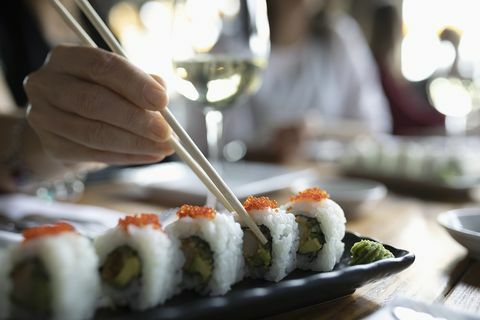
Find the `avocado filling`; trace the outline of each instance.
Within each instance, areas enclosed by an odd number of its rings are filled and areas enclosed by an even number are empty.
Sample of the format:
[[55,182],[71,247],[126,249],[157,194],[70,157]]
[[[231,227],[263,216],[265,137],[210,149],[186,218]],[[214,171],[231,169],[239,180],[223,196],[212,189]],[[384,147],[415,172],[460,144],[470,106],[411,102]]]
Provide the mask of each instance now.
[[38,258],[34,258],[20,262],[20,263],[15,266],[10,274],[10,278],[12,282],[12,291],[10,296],[12,303],[21,308],[26,309],[37,315],[46,315],[50,313],[50,310],[52,298],[52,293],[49,281],[49,276],[44,266]]
[[183,269],[185,278],[201,286],[206,286],[211,278],[213,273],[213,254],[208,243],[199,237],[193,236],[181,240],[181,249],[185,258]]
[[299,229],[299,235],[300,241],[299,245],[298,254],[307,256],[311,259],[315,258],[321,250],[326,242],[325,237],[321,229],[321,226],[317,219],[308,217],[301,215],[297,215],[296,219]]
[[137,252],[128,246],[121,246],[114,250],[109,254],[100,270],[101,279],[106,283],[117,288],[123,288],[128,286],[136,279],[140,278],[142,266],[141,260]]
[[265,225],[260,225],[259,228],[263,234],[267,239],[267,243],[262,245],[258,239],[251,230],[247,228],[243,228],[244,233],[243,242],[243,254],[245,261],[249,268],[254,269],[256,273],[263,273],[267,272],[270,267],[272,263],[272,238],[269,230]]

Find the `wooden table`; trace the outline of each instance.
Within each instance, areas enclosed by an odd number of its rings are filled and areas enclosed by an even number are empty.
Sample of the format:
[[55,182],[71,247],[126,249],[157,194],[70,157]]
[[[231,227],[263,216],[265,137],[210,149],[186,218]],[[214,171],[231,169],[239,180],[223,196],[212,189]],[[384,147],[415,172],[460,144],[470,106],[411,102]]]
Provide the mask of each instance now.
[[[360,319],[370,314],[396,297],[406,297],[421,301],[441,303],[458,310],[480,315],[480,262],[468,258],[466,250],[452,239],[436,222],[436,218],[439,213],[455,207],[473,205],[467,203],[455,204],[430,202],[389,194],[386,199],[361,217],[348,222],[347,229],[412,252],[416,255],[416,261],[407,270],[378,282],[364,286],[351,295],[334,301],[313,306],[272,317],[276,320],[291,319]],[[110,184],[88,187],[83,202],[107,207],[129,213],[154,212],[164,208],[160,205],[151,204],[126,199],[118,195],[119,187]],[[287,197],[287,192],[271,195],[281,202]]]

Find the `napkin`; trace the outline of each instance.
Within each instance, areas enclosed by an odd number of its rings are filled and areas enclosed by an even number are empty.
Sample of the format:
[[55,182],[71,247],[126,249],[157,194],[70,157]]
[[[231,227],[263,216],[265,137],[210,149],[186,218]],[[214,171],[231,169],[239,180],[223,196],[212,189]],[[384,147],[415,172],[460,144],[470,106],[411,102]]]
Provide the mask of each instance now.
[[52,223],[56,221],[61,220],[71,223],[80,233],[92,238],[110,228],[115,226],[119,217],[125,215],[120,212],[104,208],[93,206],[51,201],[47,201],[36,197],[20,194],[7,195],[0,196],[0,214],[3,218],[0,220],[0,246],[13,242],[20,241],[22,238],[19,233],[14,230],[6,230],[5,225],[2,226],[1,222],[4,221],[12,220],[14,224],[18,223],[22,226],[32,226],[44,223]]
[[472,315],[458,312],[438,303],[430,304],[405,298],[397,298],[376,312],[363,319],[366,320],[479,320],[479,317]]

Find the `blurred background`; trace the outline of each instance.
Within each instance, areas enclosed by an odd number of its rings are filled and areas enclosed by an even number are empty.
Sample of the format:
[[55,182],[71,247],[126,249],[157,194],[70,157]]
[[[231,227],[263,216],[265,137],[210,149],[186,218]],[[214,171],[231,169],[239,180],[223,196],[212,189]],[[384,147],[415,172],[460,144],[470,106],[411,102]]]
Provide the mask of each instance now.
[[[349,15],[355,19],[359,26],[375,60],[384,95],[388,101],[392,119],[391,133],[398,135],[463,135],[477,132],[479,126],[478,101],[480,46],[478,41],[479,21],[471,14],[479,5],[473,0],[443,0],[439,1],[429,0],[416,1],[410,0],[376,0],[358,1],[339,0],[330,2],[322,10]],[[176,99],[176,85],[178,81],[171,66],[169,47],[173,10],[172,1],[93,1],[108,22],[134,63],[151,73],[160,74],[167,79],[173,99],[172,106],[180,117],[186,121],[186,111],[180,98]],[[239,2],[234,0],[223,0],[218,2],[225,15],[239,9]]]
[[[431,129],[431,133],[442,134],[443,127],[440,120],[434,125],[423,117],[423,113],[436,112],[448,117],[460,118],[447,123],[455,133],[462,129],[473,132],[479,127],[478,110],[478,101],[480,44],[477,40],[480,32],[480,22],[471,13],[479,7],[475,0],[424,0],[420,1],[408,0],[369,0],[365,1],[337,0],[332,2],[327,10],[343,11],[356,19],[371,50],[378,64],[384,90],[392,108],[400,102],[392,101],[395,93],[392,82],[397,80],[399,87],[405,86],[404,91],[417,94],[417,108],[424,107],[426,110],[417,110],[412,106],[412,119],[402,127],[393,126],[395,134],[416,133]],[[176,79],[171,66],[169,49],[170,31],[172,20],[172,1],[109,1],[94,1],[98,10],[102,13],[128,53],[134,63],[151,73],[160,74],[166,78],[168,83],[175,83]],[[221,0],[221,5],[226,14],[231,10],[239,10],[235,0]],[[466,128],[458,128],[464,120]],[[411,126],[411,131],[405,131],[407,125]],[[436,109],[428,111],[429,104]],[[176,87],[170,86],[173,95]],[[419,117],[415,119],[415,112],[420,113]]]
[[[480,120],[479,106],[480,72],[480,22],[473,13],[480,7],[477,0],[292,0],[276,1],[267,1],[271,45],[269,55],[267,44],[260,47],[267,59],[254,60],[255,70],[245,89],[244,98],[224,106],[212,106],[220,112],[210,114],[210,120],[220,124],[219,160],[240,164],[240,169],[229,168],[224,172],[246,172],[245,163],[272,163],[305,167],[328,165],[343,175],[372,179],[411,191],[435,195],[440,191],[452,194],[460,190],[462,194],[477,186],[480,176],[479,134]],[[176,42],[188,41],[172,32],[179,1],[167,0],[109,0],[97,1],[91,2],[121,42],[132,62],[147,72],[161,75],[167,82],[170,95],[170,107],[202,149],[212,156],[205,123],[205,103],[198,109],[199,84],[192,80],[191,70],[174,61]],[[205,47],[200,52],[214,53],[222,35],[236,33],[235,24],[228,23],[244,11],[244,0],[204,0],[201,6],[191,0],[181,1],[188,12],[187,21],[196,23],[189,36]],[[74,34],[70,32],[46,1],[25,1],[29,6],[33,6],[48,45],[52,46],[61,42],[78,42]],[[234,81],[238,75],[245,81],[245,73],[233,64],[219,66],[214,64],[216,79],[203,84],[207,87],[217,85],[240,96],[239,84]],[[171,168],[152,175],[153,171],[121,173],[122,179],[148,185],[155,182],[156,186],[169,184],[182,175]],[[0,106],[22,105],[22,97],[8,89],[8,67],[2,66],[7,77],[0,80]],[[253,168],[248,177],[254,180],[270,169],[262,166]],[[268,36],[268,30],[260,28],[254,32],[258,38]],[[281,175],[282,171],[273,170],[266,177]],[[75,12],[73,1],[62,1]],[[91,181],[102,175],[91,175]],[[236,180],[244,175],[235,173]],[[287,175],[286,184],[293,178]]]

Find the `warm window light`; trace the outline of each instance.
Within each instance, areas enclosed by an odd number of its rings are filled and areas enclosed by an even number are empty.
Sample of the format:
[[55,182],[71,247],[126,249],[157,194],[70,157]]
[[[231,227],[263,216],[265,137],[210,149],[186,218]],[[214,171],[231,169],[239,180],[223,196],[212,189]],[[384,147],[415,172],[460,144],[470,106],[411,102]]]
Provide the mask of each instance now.
[[205,1],[192,0],[186,1],[184,5],[178,4],[176,8],[178,13],[176,18],[173,23],[176,31],[176,36],[171,43],[175,57],[179,60],[183,59],[187,61],[195,52],[208,52],[216,43],[219,37],[222,26],[222,21],[215,1]]
[[[171,46],[168,44],[172,41],[170,33],[172,25],[172,21],[173,9],[171,1],[147,1],[140,7],[139,14],[145,30],[144,42],[140,49],[144,52],[142,60],[142,64],[148,69],[150,73],[160,74],[168,84],[173,83],[175,78],[171,62]],[[167,85],[169,93],[173,93],[174,89],[174,85]]]
[[240,1],[238,0],[220,0],[219,3],[219,9],[222,14],[226,16],[233,16],[237,15],[240,9]]
[[[147,1],[138,8],[136,3],[119,2],[113,6],[108,15],[108,21],[110,26],[120,41],[131,62],[146,72],[161,75],[167,83],[172,83],[174,78],[171,62],[170,45],[170,37],[172,10],[172,5],[170,1]],[[166,86],[171,94],[174,86]]]
[[436,60],[438,65],[438,68],[442,70],[450,70],[450,69],[453,65],[456,55],[455,49],[452,43],[447,41],[441,41],[439,45],[438,52]]
[[462,37],[460,42],[459,49],[459,57],[460,59],[459,70],[463,76],[468,77],[472,75],[472,68],[475,67],[477,68],[476,73],[480,72],[480,45],[479,36],[478,32],[471,30],[467,30]]
[[201,1],[195,0],[187,0],[185,6],[185,14],[184,19],[181,20],[182,27],[185,31],[185,36],[187,36],[194,49],[198,52],[208,52],[216,43],[219,37],[222,26],[222,22],[217,4],[217,0],[205,0]]
[[435,58],[436,56],[431,53],[436,53],[439,46],[439,41],[435,34],[421,34],[413,35],[408,34],[403,40],[401,48],[401,69],[404,77],[410,81],[420,81],[426,79],[432,75],[438,66]]
[[436,78],[431,83],[429,87],[429,94],[435,108],[444,115],[454,117],[464,117],[470,113],[472,109],[472,104],[471,95],[468,88],[466,86],[467,84],[460,80],[455,78]]
[[125,28],[130,27],[137,26],[137,28],[140,24],[138,17],[138,12],[135,6],[129,3],[125,2],[119,2],[111,8],[108,16],[108,20],[110,27],[114,33],[118,37],[122,37]]
[[108,17],[109,24],[116,36],[119,38],[120,42],[131,62],[143,70],[149,73],[157,73],[158,69],[158,64],[150,49],[150,41],[148,40],[148,36],[140,18],[138,9],[134,4],[123,2],[118,2],[110,11]]
[[478,12],[480,5],[479,0],[403,0],[403,17],[405,36],[402,44],[401,59],[403,76],[411,81],[419,81],[424,80],[431,76],[435,70],[444,68],[452,61],[452,50],[445,45],[441,45],[438,35],[446,28],[450,28],[462,35],[459,51],[460,67],[468,68],[474,65],[480,65],[480,24],[480,20],[473,12]]
[[147,29],[151,32],[165,35],[169,36],[169,31],[171,27],[171,20],[173,13],[173,8],[171,2],[165,1],[146,1],[140,8],[140,17],[143,23]]

